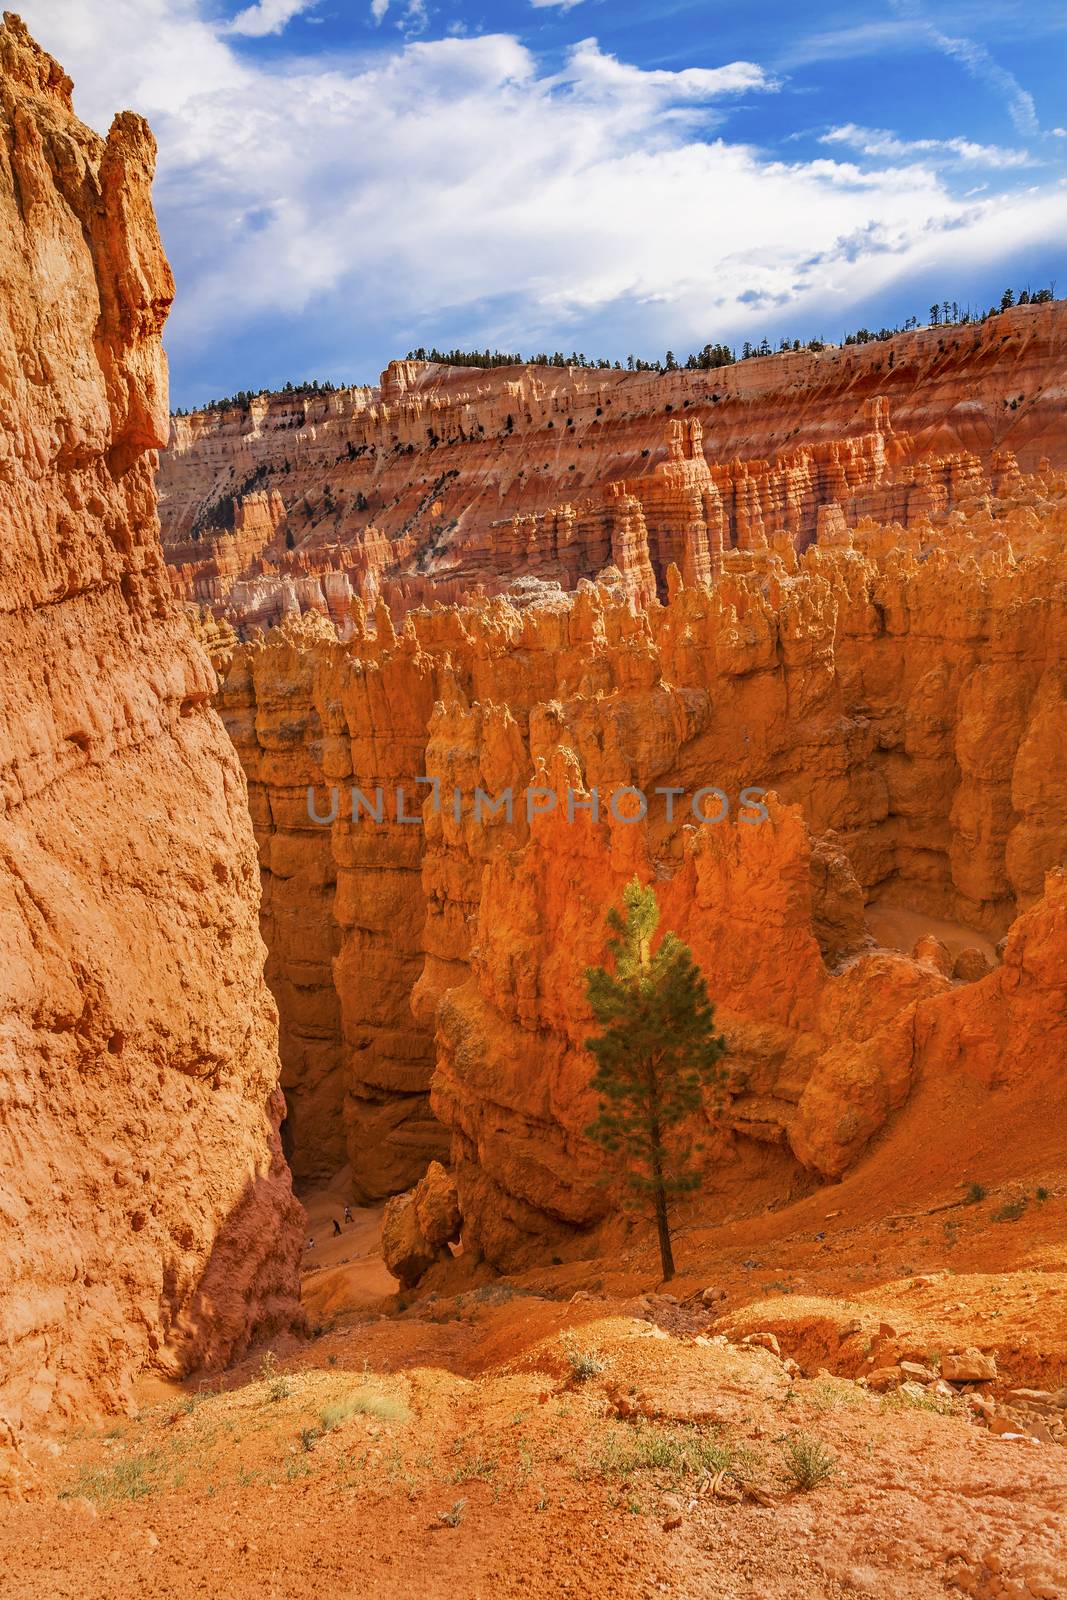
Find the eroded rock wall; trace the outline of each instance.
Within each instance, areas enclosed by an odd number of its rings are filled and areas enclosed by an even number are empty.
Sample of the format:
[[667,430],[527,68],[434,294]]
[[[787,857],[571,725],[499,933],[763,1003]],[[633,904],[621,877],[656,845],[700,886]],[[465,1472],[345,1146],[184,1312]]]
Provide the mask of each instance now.
[[[1006,498],[980,478],[967,510],[910,527],[824,519],[821,542],[798,556],[792,543],[719,552],[715,581],[686,586],[671,567],[668,600],[637,609],[621,576],[568,593],[524,580],[507,595],[466,607],[410,611],[398,639],[386,607],[358,615],[347,643],[296,622],[235,651],[220,697],[225,719],[249,718],[249,683],[265,729],[278,686],[292,685],[286,715],[304,754],[284,793],[256,806],[261,851],[268,862],[282,811],[294,818],[292,847],[320,860],[326,833],[335,867],[333,991],[346,1028],[340,1072],[357,1192],[380,1194],[416,1181],[426,1149],[398,1137],[413,1114],[425,1139],[425,1094],[450,1130],[465,1212],[482,1247],[504,1260],[553,1227],[587,1226],[604,1208],[596,1158],[580,1136],[588,1116],[581,969],[601,950],[604,914],[632,870],[657,877],[671,922],[696,949],[727,1019],[737,1077],[729,1118],[736,1148],[748,1162],[833,1175],[854,1158],[909,1088],[915,1067],[901,1019],[920,998],[947,988],[952,974],[876,946],[864,928],[864,901],[873,900],[998,936],[1042,895],[1046,874],[1067,856],[1067,779],[1053,752],[1062,743],[1066,479],[1049,472],[1014,478]],[[562,821],[567,787],[609,795],[629,783],[653,797],[646,823]],[[657,785],[692,793],[708,784],[731,796],[733,822],[696,828],[685,799],[670,819]],[[738,826],[737,798],[751,784],[779,796],[774,825]],[[409,811],[425,797],[418,775],[438,780],[441,805],[425,804],[421,829],[392,822],[395,787],[404,784]],[[385,825],[350,820],[351,784],[384,793]],[[520,795],[531,782],[561,795],[554,816],[530,825]],[[473,812],[473,794],[512,788],[514,811]],[[321,812],[336,787],[341,813],[327,828],[307,818],[307,783]],[[270,789],[270,736],[264,732],[249,777]]]
[[662,598],[670,563],[691,583],[713,574],[719,549],[754,550],[787,538],[799,551],[818,537],[820,517],[840,510],[850,526],[864,516],[908,526],[970,502],[989,476],[1000,493],[1012,469],[1067,468],[1059,399],[1067,371],[1067,306],[1053,303],[1015,308],[978,325],[918,330],[884,343],[747,360],[715,371],[656,374],[518,366],[487,371],[394,361],[375,388],[257,397],[247,408],[178,417],[160,471],[164,540],[176,593],[245,625],[271,624],[294,610],[317,610],[342,623],[351,600],[385,594],[396,611],[434,597],[451,602],[520,574],[558,581],[565,589],[613,564],[638,603],[657,587]]
[[167,439],[166,375],[159,335],[173,293],[149,198],[155,150],[147,125],[125,112],[103,140],[73,116],[70,81],[9,13],[0,29],[0,417],[0,675],[0,1336],[0,1411],[30,1423],[94,1406],[123,1407],[142,1368],[173,1372],[228,1359],[297,1315],[299,1215],[280,1148],[276,1009],[262,977],[257,863],[241,766],[211,703],[215,678],[173,600],[159,544],[151,452]]

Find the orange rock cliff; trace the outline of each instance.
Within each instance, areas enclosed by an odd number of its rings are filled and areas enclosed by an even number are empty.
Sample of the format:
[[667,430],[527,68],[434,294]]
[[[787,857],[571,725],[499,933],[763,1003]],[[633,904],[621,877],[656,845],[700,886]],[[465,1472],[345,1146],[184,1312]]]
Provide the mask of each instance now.
[[[464,1191],[465,1241],[504,1262],[605,1213],[597,1160],[580,1135],[589,1111],[580,970],[599,953],[604,913],[633,867],[658,879],[733,1026],[732,1157],[781,1186],[839,1174],[904,1097],[919,1068],[912,1027],[920,999],[987,971],[997,942],[1064,860],[1064,451],[1061,392],[1067,356],[1067,307],[1021,307],[978,326],[920,330],[885,343],[747,361],[719,371],[649,374],[519,367],[482,371],[394,361],[377,388],[256,398],[247,407],[176,418],[159,473],[165,546],[176,593],[199,608],[199,627],[224,676],[219,705],[246,768],[263,872],[267,975],[280,1004],[287,1149],[298,1177],[319,1177],[349,1160],[359,1198],[401,1190],[449,1150]],[[437,777],[443,793],[528,784],[539,769],[576,788],[672,785],[764,786],[804,815],[801,827],[777,811],[759,847],[731,822],[691,836],[692,816],[628,825],[453,819],[446,803],[417,829],[392,817],[395,786]],[[760,929],[762,914],[784,917],[808,953],[800,967]],[[381,826],[351,820],[350,786],[390,797]],[[933,918],[966,930],[957,950],[910,949]],[[307,787],[343,795],[339,818],[326,828],[308,818]],[[763,902],[781,872],[805,886],[772,912]],[[812,988],[803,1006],[790,987],[805,970]],[[714,950],[700,925],[725,915]],[[265,640],[237,641],[285,618]],[[750,882],[754,849],[771,856]],[[893,1020],[892,1041],[868,1042]]]
[[[717,373],[481,372],[393,362],[378,389],[259,398],[242,410],[174,419],[159,470],[165,567],[150,476],[167,429],[160,332],[172,291],[147,198],[154,150],[143,122],[123,115],[104,143],[73,119],[67,79],[9,18],[2,39],[10,237],[3,373],[11,420],[2,486],[13,532],[7,578],[4,1039],[12,1063],[4,1272],[5,1406],[30,1415],[72,1409],[84,1392],[115,1405],[146,1363],[170,1372],[229,1357],[293,1316],[299,1220],[282,1151],[300,1180],[349,1169],[359,1201],[419,1188],[405,1215],[437,1217],[430,1259],[461,1229],[465,1252],[504,1268],[618,1236],[617,1203],[591,1144],[583,968],[602,954],[605,913],[633,872],[656,884],[664,915],[702,963],[730,1048],[729,1104],[709,1128],[712,1183],[730,1207],[780,1198],[842,1176],[923,1083],[965,1074],[993,1088],[1052,1083],[1066,1038],[1067,774],[1063,771],[1067,498],[1061,400],[1067,321],[1062,305],[1022,307],[978,327],[921,331],[885,345],[751,361]],[[725,820],[705,821],[690,800],[712,786],[728,800]],[[514,793],[513,809],[473,810],[476,790]],[[650,797],[645,818],[611,804],[628,785]],[[739,804],[746,788],[766,799],[755,824]]]
[[9,13],[0,29],[0,261],[5,293],[0,311],[0,516],[4,529],[0,613],[4,692],[0,721],[0,1197],[0,1416],[30,1424],[94,1407],[122,1408],[141,1369],[173,1373],[232,1358],[255,1337],[294,1320],[301,1219],[281,1151],[276,1008],[263,979],[255,850],[241,769],[212,704],[212,670],[173,601],[159,546],[152,454],[167,438],[166,372],[159,336],[173,293],[149,198],[156,149],[146,124],[130,112],[117,116],[105,141],[72,114],[70,81]]
[[[268,972],[281,1005],[289,1148],[297,1172],[323,1173],[349,1158],[358,1196],[380,1196],[416,1182],[431,1156],[451,1152],[468,1247],[509,1266],[611,1219],[599,1155],[582,1136],[591,1113],[582,970],[602,953],[604,915],[633,871],[657,883],[665,920],[693,945],[717,1002],[731,1052],[731,1099],[715,1148],[716,1180],[732,1192],[788,1193],[850,1166],[924,1074],[968,1071],[1011,1080],[1024,1056],[1036,1080],[1052,1071],[1065,1034],[1067,778],[1063,762],[1067,477],[1049,466],[1025,476],[999,463],[999,492],[979,467],[958,507],[904,526],[826,515],[814,545],[722,551],[715,582],[686,585],[669,566],[667,603],[636,599],[618,571],[569,593],[529,579],[472,606],[410,610],[398,635],[386,604],[352,610],[343,643],[322,615],[300,617],[243,646],[213,624],[222,712],[247,770],[264,874]],[[689,798],[711,784],[732,801],[724,823],[697,824]],[[614,819],[608,800],[624,784],[650,796],[645,821]],[[736,802],[746,785],[771,791],[766,821],[746,826]],[[475,790],[515,791],[513,814],[472,810]],[[527,817],[521,794],[532,783],[559,796],[550,814]],[[354,784],[383,809],[380,824],[350,802]],[[422,805],[421,827],[397,820],[396,786],[410,811]],[[923,934],[944,920],[957,930],[949,946]],[[440,807],[414,779],[438,779]],[[685,791],[667,817],[666,787]]]

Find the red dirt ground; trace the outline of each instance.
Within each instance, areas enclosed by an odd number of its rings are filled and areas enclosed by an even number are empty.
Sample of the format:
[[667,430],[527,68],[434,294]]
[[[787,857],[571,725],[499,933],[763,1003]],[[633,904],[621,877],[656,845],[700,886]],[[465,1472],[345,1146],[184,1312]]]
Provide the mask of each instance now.
[[[1034,1153],[1029,1183],[1000,1182],[993,1127],[940,1158],[904,1115],[888,1143],[852,1179],[789,1207],[716,1229],[682,1231],[673,1300],[658,1295],[652,1252],[641,1238],[610,1261],[576,1262],[403,1305],[374,1256],[377,1217],[360,1213],[338,1241],[329,1229],[334,1192],[311,1196],[305,1297],[317,1336],[258,1354],[211,1385],[147,1389],[139,1416],[75,1432],[35,1451],[33,1497],[3,1512],[1,1533],[8,1600],[91,1596],[366,1597],[610,1596],[781,1600],[861,1594],[915,1600],[952,1593],[1054,1600],[1067,1596],[1067,1452],[1063,1445],[1067,1374],[1066,1182]],[[876,1394],[854,1380],[901,1359],[929,1365],[970,1346],[996,1356],[996,1382]],[[790,1482],[791,1447],[819,1474],[821,1456],[829,1475],[809,1489]],[[739,1343],[752,1331],[775,1333],[783,1356]],[[962,1185],[988,1177],[989,1194],[970,1201]],[[1007,1391],[1023,1386],[1050,1396],[1027,1404]],[[723,1292],[708,1305],[691,1295],[709,1285]],[[921,1194],[904,1213],[900,1195]]]

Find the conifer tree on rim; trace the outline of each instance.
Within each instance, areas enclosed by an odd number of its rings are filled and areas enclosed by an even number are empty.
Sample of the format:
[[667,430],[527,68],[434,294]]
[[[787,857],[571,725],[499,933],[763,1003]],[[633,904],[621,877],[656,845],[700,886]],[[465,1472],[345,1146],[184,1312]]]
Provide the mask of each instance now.
[[623,913],[613,907],[608,916],[608,951],[614,966],[587,968],[587,997],[602,1032],[584,1042],[598,1063],[590,1085],[600,1097],[599,1113],[586,1135],[619,1159],[632,1190],[650,1199],[656,1221],[664,1281],[672,1278],[675,1272],[668,1209],[669,1196],[697,1188],[701,1175],[691,1164],[692,1145],[683,1128],[709,1101],[719,1100],[726,1075],[720,1064],[727,1045],[714,1028],[714,1010],[702,975],[688,948],[671,931],[663,935],[654,953],[651,945],[661,917],[654,888],[641,886],[636,874],[623,890]]

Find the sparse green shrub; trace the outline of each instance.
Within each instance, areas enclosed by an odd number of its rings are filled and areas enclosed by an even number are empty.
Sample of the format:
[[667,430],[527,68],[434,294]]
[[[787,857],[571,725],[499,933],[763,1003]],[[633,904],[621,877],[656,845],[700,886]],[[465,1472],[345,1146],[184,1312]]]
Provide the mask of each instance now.
[[716,1474],[722,1470],[740,1482],[744,1478],[748,1461],[744,1452],[736,1450],[729,1441],[714,1433],[696,1426],[667,1428],[640,1420],[633,1424],[619,1424],[600,1440],[592,1465],[595,1471],[605,1476],[626,1479],[637,1472],[654,1471],[666,1473],[674,1480],[704,1473]]
[[944,1416],[953,1414],[956,1404],[951,1397],[924,1392],[916,1394],[905,1386],[882,1396],[882,1411],[890,1411],[908,1408],[931,1412]]
[[59,1494],[59,1499],[82,1498],[105,1503],[120,1499],[136,1500],[149,1495],[158,1485],[160,1465],[158,1453],[152,1453],[131,1457],[103,1467],[84,1469],[76,1483]]
[[602,1374],[606,1365],[603,1359],[591,1350],[569,1350],[566,1355],[574,1380],[579,1383],[588,1381]]
[[[462,1483],[476,1480],[486,1482],[493,1478],[498,1465],[496,1458],[481,1455],[472,1452],[461,1457],[457,1464],[448,1475],[449,1482]],[[457,1439],[457,1445],[462,1448],[465,1441]]]
[[786,1476],[791,1485],[801,1491],[808,1492],[833,1476],[837,1470],[837,1463],[834,1457],[827,1452],[819,1441],[797,1432],[787,1443],[783,1453]]
[[980,1183],[972,1182],[969,1187],[965,1198],[967,1204],[975,1204],[979,1203],[986,1198],[987,1191]]

